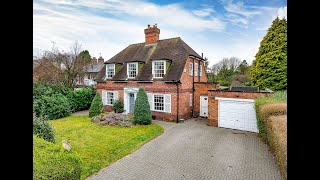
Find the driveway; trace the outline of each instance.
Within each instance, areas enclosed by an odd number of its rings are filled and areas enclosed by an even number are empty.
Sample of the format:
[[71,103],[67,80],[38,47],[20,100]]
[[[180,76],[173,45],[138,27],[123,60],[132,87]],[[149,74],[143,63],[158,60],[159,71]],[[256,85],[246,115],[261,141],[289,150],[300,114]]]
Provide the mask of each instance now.
[[132,179],[142,180],[159,179],[167,180],[176,179],[204,180],[215,179],[281,179],[280,174],[273,158],[266,145],[261,140],[257,138],[257,134],[235,130],[206,126],[207,119],[191,119],[181,124],[158,121],[152,121],[166,128],[164,134],[156,138],[143,146],[138,150],[103,169],[88,179],[100,179],[117,180],[121,179],[125,180]]

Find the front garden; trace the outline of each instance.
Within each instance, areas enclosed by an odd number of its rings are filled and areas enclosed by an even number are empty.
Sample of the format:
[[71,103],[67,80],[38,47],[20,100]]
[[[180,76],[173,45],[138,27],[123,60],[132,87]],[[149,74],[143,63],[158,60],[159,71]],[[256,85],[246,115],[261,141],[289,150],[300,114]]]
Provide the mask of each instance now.
[[[34,179],[84,179],[105,167],[139,148],[144,144],[163,133],[164,129],[159,125],[151,123],[151,114],[145,110],[145,107],[138,107],[148,103],[146,94],[143,89],[139,90],[137,100],[142,99],[141,103],[135,105],[136,110],[134,116],[128,116],[117,112],[123,112],[121,102],[118,102],[120,106],[115,106],[114,112],[110,113],[103,112],[103,107],[99,93],[93,93],[91,89],[86,89],[78,91],[71,91],[70,89],[57,86],[37,85],[34,88],[34,99],[33,132],[34,136],[33,159],[34,170],[33,168]],[[68,116],[72,112],[76,110],[81,110],[88,107],[88,100],[90,100],[89,116]],[[68,145],[72,149],[69,151]],[[147,107],[148,111],[151,108]]]
[[63,139],[68,139],[68,141],[72,147],[72,151],[76,152],[80,157],[82,161],[82,167],[81,180],[89,176],[119,159],[139,148],[144,144],[163,133],[163,128],[156,124],[146,125],[147,126],[139,125],[131,127],[103,126],[93,123],[89,117],[79,116],[73,116],[51,121],[50,121],[56,132],[56,142],[60,144]]

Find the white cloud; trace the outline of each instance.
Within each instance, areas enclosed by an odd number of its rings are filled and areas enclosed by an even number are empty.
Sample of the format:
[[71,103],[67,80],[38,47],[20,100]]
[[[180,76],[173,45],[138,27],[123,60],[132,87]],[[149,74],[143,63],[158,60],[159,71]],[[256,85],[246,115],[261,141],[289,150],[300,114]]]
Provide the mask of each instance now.
[[204,9],[193,10],[192,13],[196,15],[196,16],[205,17],[210,15],[212,13],[216,11],[212,8],[202,8]]
[[278,9],[278,16],[281,20],[283,18],[287,19],[287,6],[283,7]]
[[260,11],[256,11],[250,10],[246,7],[245,7],[243,2],[232,3],[232,1],[229,1],[226,6],[223,7],[228,11],[228,12],[237,14],[242,15],[246,17],[250,17],[258,14],[262,14],[261,13]]

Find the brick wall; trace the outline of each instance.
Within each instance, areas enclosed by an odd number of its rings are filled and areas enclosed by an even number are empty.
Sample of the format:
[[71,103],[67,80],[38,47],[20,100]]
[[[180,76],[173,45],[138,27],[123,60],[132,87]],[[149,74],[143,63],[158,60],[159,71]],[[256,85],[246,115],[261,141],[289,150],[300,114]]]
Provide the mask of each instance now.
[[[160,81],[156,81],[152,83],[139,83],[134,81],[130,81],[125,83],[117,83],[110,81],[105,82],[107,83],[97,83],[97,92],[99,92],[101,96],[102,94],[102,89],[113,91],[118,91],[118,95],[120,100],[123,101],[124,97],[124,87],[144,87],[146,93],[154,93],[167,94],[171,94],[171,113],[159,112],[152,111],[152,115],[155,115],[157,120],[176,121],[177,113],[177,89],[176,84],[172,83],[167,83]],[[179,98],[179,103],[182,104],[186,98],[184,94],[185,90],[180,89]],[[182,108],[179,109],[179,114],[182,115],[189,114],[190,110]],[[105,111],[111,111],[111,106],[104,106]],[[179,86],[179,88],[181,88],[181,84],[177,86]]]
[[240,92],[222,91],[208,91],[208,98],[209,96],[208,103],[208,125],[218,127],[218,100],[215,99],[215,97],[231,98],[250,99],[254,99],[258,97],[267,96],[271,95],[269,94],[271,93],[257,92]]
[[[134,81],[130,81],[121,83],[117,83],[112,81],[108,81],[104,83],[97,83],[97,90],[102,96],[102,89],[113,91],[118,91],[119,98],[122,102],[124,98],[124,90],[123,92],[124,87],[143,87],[147,93],[152,93],[171,94],[171,113],[157,112],[152,112],[152,115],[155,115],[158,120],[176,121],[177,117],[177,88],[176,84],[172,83],[166,83],[162,81],[155,81],[151,83],[141,83]],[[190,94],[192,94],[192,78],[193,76],[189,74],[189,68],[190,62],[193,62],[192,58],[188,58],[186,62],[184,70],[181,77],[181,84],[179,84],[179,117],[177,118],[182,118],[187,119],[191,117],[192,111],[193,106],[190,106]],[[200,76],[200,82],[207,82],[207,78],[203,62],[195,59],[195,63],[202,63],[202,76]],[[199,89],[203,91],[210,89],[213,89],[214,85],[204,84],[202,85],[198,85]],[[104,106],[105,111],[111,111],[111,106]],[[195,103],[199,104],[200,94]],[[198,82],[198,77],[194,77],[194,82]],[[197,111],[199,115],[199,105],[197,105],[198,110]],[[204,92],[199,93],[203,94]]]
[[200,96],[208,96],[208,90],[212,90],[219,87],[219,84],[211,83],[199,82],[201,83],[195,83],[194,101],[194,117],[198,117],[200,113]]

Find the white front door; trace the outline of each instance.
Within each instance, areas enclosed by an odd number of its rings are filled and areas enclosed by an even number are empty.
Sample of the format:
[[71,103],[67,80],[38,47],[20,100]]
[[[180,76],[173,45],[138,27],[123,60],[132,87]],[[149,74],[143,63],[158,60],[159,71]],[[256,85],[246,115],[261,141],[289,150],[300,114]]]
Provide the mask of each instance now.
[[129,113],[133,114],[134,112],[134,108],[135,98],[135,94],[134,93],[130,93],[129,96]]
[[124,90],[124,112],[125,114],[130,113],[134,113],[134,103],[137,95],[138,89],[139,88],[131,87],[125,87]]
[[200,116],[204,117],[208,117],[208,96],[200,96]]
[[225,98],[215,98],[218,99],[218,126],[221,127],[234,129],[247,131],[254,132],[258,132],[256,116],[254,105],[254,100],[252,99],[245,99]]

